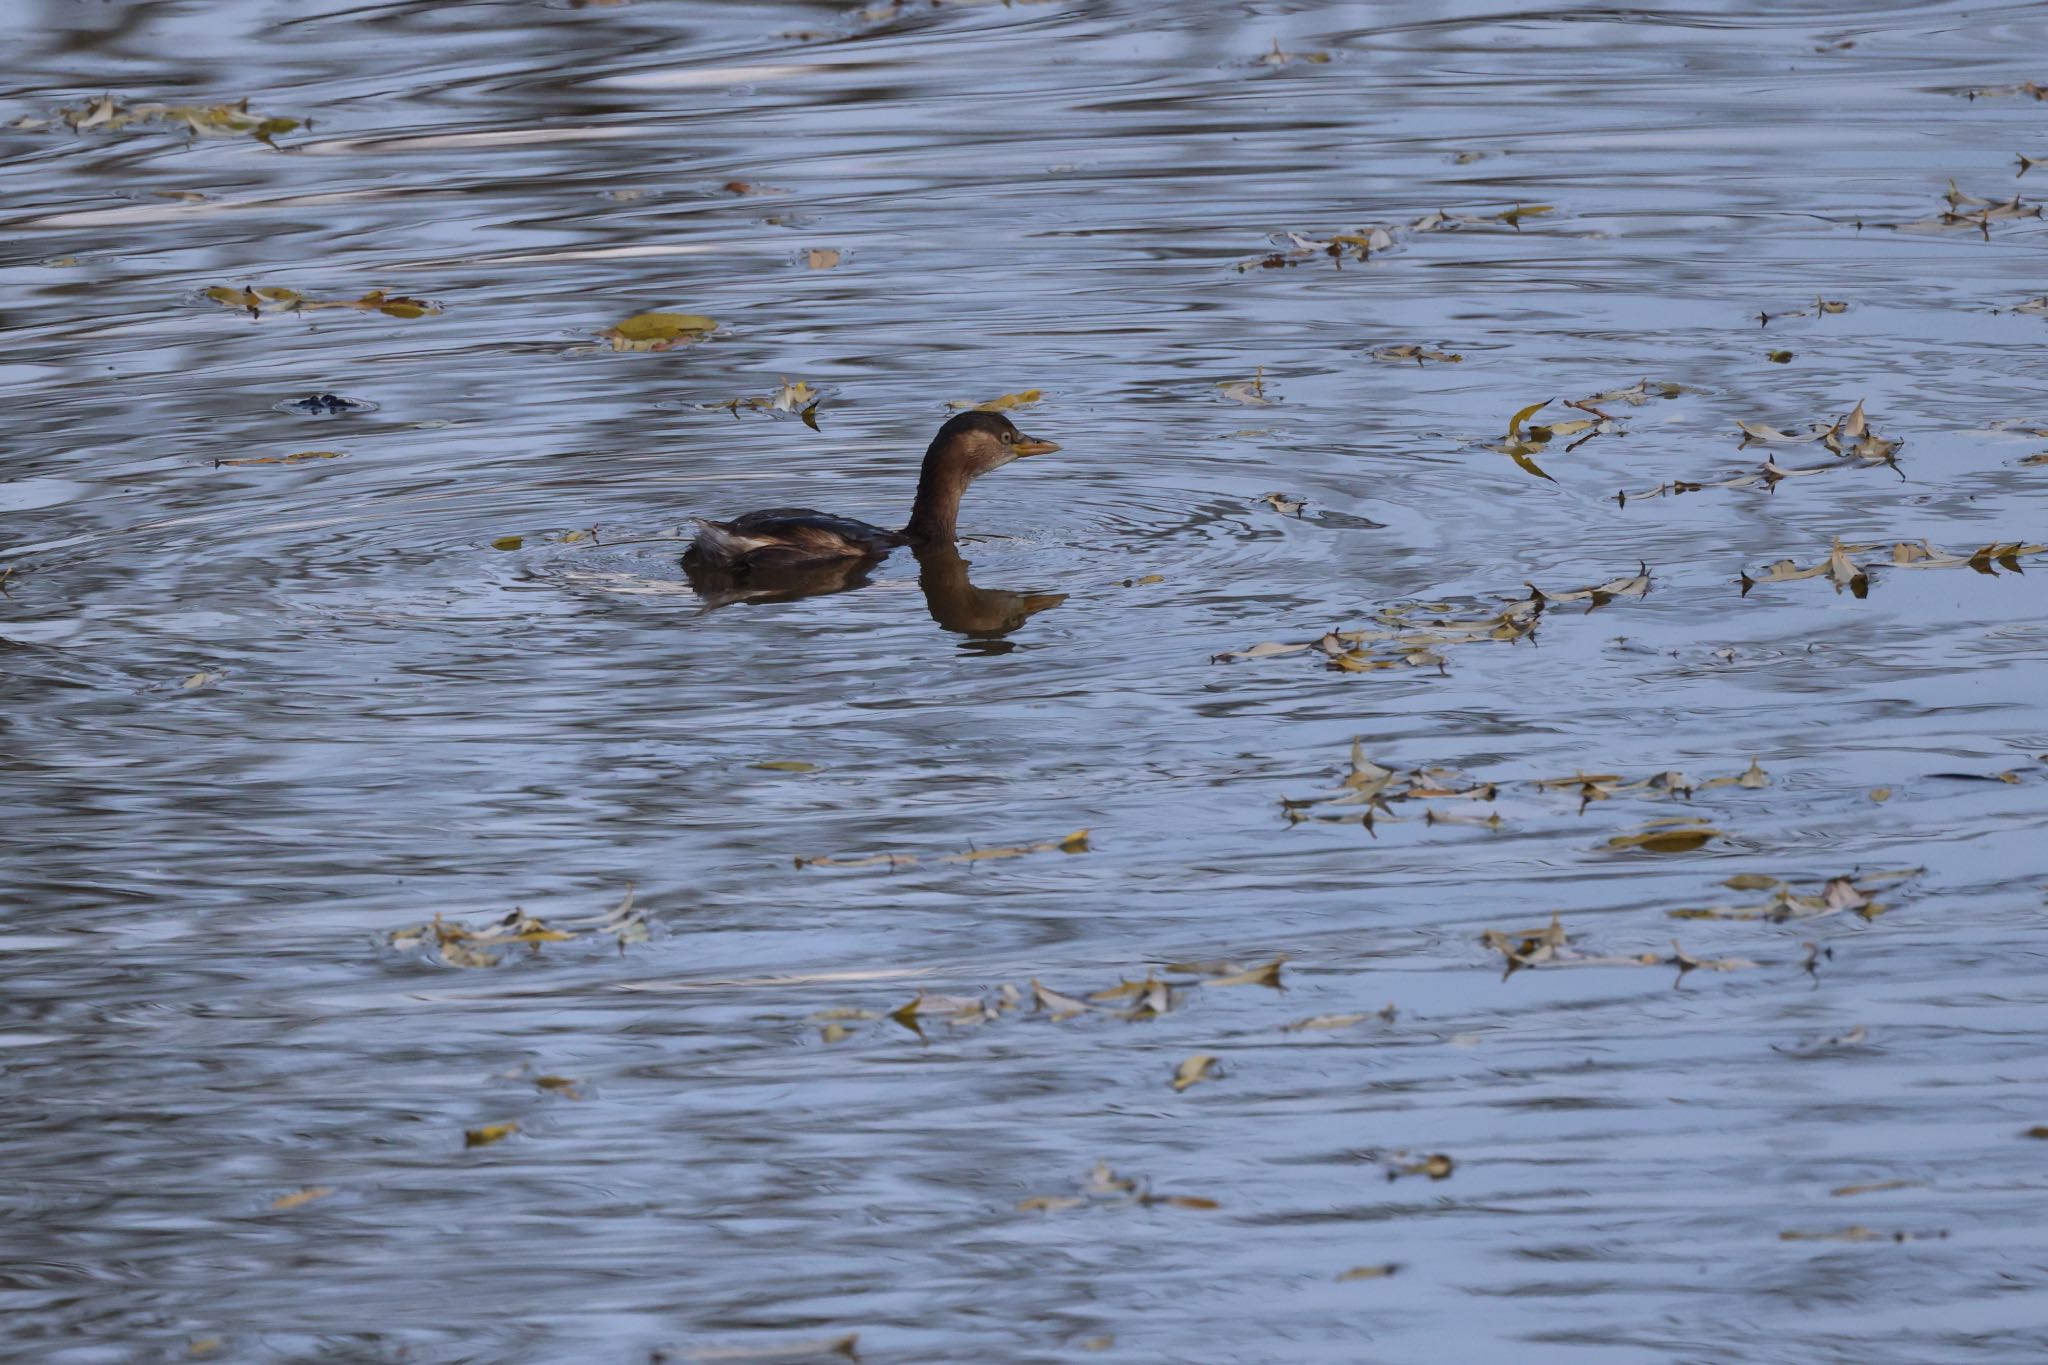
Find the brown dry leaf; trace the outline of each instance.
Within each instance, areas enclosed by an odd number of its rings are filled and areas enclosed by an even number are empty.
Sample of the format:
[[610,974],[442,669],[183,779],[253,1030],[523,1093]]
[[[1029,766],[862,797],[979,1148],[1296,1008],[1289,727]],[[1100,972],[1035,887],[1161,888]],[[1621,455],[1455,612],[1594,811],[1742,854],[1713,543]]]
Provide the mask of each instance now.
[[879,866],[896,867],[915,865],[919,860],[913,855],[878,853],[851,857],[839,857],[828,855],[796,855],[793,860],[796,867],[862,868]]
[[859,1362],[859,1333],[846,1333],[838,1336],[773,1344],[699,1348],[679,1354],[663,1353],[666,1359],[698,1362],[702,1365],[809,1365],[822,1356],[838,1355]]
[[615,352],[660,352],[703,339],[716,330],[717,323],[709,317],[665,312],[649,312],[629,316],[602,333]]
[[1285,515],[1299,516],[1307,504],[1307,500],[1291,498],[1283,493],[1276,492],[1263,495],[1259,500],[1268,503],[1275,511]]
[[1394,1164],[1388,1171],[1389,1179],[1412,1175],[1423,1175],[1435,1182],[1449,1178],[1455,1171],[1455,1163],[1448,1155],[1437,1153],[1412,1162]]
[[1794,352],[1787,350],[1775,350],[1766,353],[1766,357],[1771,363],[1782,364],[1789,364],[1795,357]]
[[1213,1054],[1194,1054],[1180,1063],[1176,1069],[1172,1083],[1175,1092],[1183,1092],[1192,1086],[1213,1078],[1218,1060]]
[[842,257],[839,249],[814,247],[807,250],[804,258],[808,269],[815,271],[828,270],[839,265]]
[[1835,1197],[1851,1197],[1865,1194],[1909,1188],[1925,1188],[1925,1182],[1911,1179],[1892,1179],[1872,1183],[1844,1185],[1831,1190],[1830,1194]]
[[552,1074],[545,1074],[534,1077],[534,1085],[542,1091],[559,1095],[568,1100],[581,1101],[584,1097],[580,1081],[570,1077]]
[[1141,1206],[1148,1207],[1161,1205],[1194,1210],[1213,1210],[1220,1207],[1219,1201],[1205,1197],[1173,1194],[1161,1195],[1147,1192],[1139,1195],[1137,1201]]
[[766,760],[748,765],[751,769],[793,773],[807,773],[817,771],[817,765],[805,761],[784,759],[782,760]]
[[1400,1263],[1389,1262],[1376,1265],[1368,1265],[1356,1266],[1339,1273],[1334,1277],[1337,1282],[1344,1282],[1387,1278],[1397,1273],[1400,1268]]
[[1402,364],[1413,363],[1421,367],[1425,362],[1458,363],[1464,358],[1461,354],[1451,353],[1417,344],[1400,344],[1379,349],[1372,352],[1372,358],[1380,362]]
[[497,1142],[520,1131],[520,1125],[512,1120],[465,1130],[465,1148],[475,1148],[489,1145]]
[[1769,890],[1781,885],[1780,879],[1760,874],[1744,873],[1734,875],[1724,880],[1721,884],[1732,889],[1741,890]]
[[324,1198],[334,1193],[334,1188],[325,1186],[303,1188],[275,1199],[269,1206],[272,1210],[279,1211],[291,1210]]

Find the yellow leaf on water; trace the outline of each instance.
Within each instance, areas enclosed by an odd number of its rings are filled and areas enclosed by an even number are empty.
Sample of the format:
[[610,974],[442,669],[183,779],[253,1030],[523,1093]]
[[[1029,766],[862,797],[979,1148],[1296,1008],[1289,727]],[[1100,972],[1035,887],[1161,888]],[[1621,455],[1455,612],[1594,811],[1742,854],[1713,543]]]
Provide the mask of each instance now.
[[1607,847],[1614,850],[1635,849],[1658,853],[1679,853],[1692,851],[1723,835],[1718,829],[1702,826],[1686,826],[1652,830],[1631,835],[1615,836],[1608,841]]
[[820,1031],[822,1041],[828,1044],[835,1044],[851,1036],[853,1031],[844,1024],[833,1022],[825,1025]]
[[326,1197],[334,1192],[333,1187],[320,1186],[303,1188],[275,1199],[270,1206],[271,1210],[283,1211],[293,1209]]
[[1880,786],[1871,789],[1867,795],[1872,802],[1881,804],[1890,798],[1893,790],[1887,786]]
[[179,685],[180,690],[197,690],[219,680],[224,675],[210,672],[200,672],[189,675],[182,680]]
[[523,545],[523,536],[510,535],[497,538],[490,542],[491,548],[502,551],[512,551],[519,550]]
[[970,400],[949,401],[946,406],[950,409],[995,412],[1013,411],[1039,402],[1042,396],[1042,390],[1034,388],[1012,393],[1007,393],[995,399],[977,403]]
[[1195,1054],[1182,1061],[1176,1069],[1172,1085],[1175,1092],[1182,1092],[1194,1085],[1212,1078],[1218,1059],[1210,1054]]
[[520,1131],[520,1125],[516,1122],[508,1121],[465,1130],[465,1148],[473,1148],[490,1145]]
[[1555,400],[1546,399],[1517,411],[1511,418],[1507,434],[1511,441],[1519,436],[1523,422]]
[[815,271],[827,270],[836,267],[841,261],[841,252],[834,248],[809,248],[806,253],[805,258],[808,268]]
[[664,351],[699,340],[713,332],[718,324],[706,316],[659,312],[650,312],[631,316],[614,325],[603,334],[615,351],[651,352]]

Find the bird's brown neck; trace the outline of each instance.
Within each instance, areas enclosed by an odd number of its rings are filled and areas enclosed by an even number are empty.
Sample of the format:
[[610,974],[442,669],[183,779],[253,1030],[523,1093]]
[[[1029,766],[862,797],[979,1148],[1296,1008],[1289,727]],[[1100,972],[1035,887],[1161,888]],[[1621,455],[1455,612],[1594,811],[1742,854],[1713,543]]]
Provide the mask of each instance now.
[[955,540],[959,507],[970,478],[957,465],[928,456],[922,469],[910,519],[903,533],[908,540],[919,544],[950,543]]

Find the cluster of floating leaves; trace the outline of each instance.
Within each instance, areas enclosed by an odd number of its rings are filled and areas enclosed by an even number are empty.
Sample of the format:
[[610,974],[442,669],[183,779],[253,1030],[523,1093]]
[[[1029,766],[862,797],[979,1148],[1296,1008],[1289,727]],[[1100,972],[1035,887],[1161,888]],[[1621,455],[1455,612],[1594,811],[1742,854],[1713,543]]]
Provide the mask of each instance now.
[[355,299],[318,299],[287,288],[246,286],[239,288],[216,285],[202,290],[202,296],[227,308],[246,312],[255,319],[267,312],[285,312],[298,313],[334,309],[374,312],[394,317],[410,319],[441,314],[442,308],[424,300],[373,290]]
[[1505,958],[1504,979],[1523,969],[1536,967],[1653,966],[1675,967],[1681,977],[1694,970],[1725,972],[1759,968],[1762,964],[1742,957],[1701,958],[1687,952],[1677,940],[1672,941],[1672,953],[1643,952],[1634,954],[1594,953],[1575,946],[1561,923],[1561,917],[1554,913],[1548,926],[1537,929],[1506,932],[1490,929],[1483,931],[1480,942]]
[[[1089,852],[1088,830],[1080,829],[1058,839],[1025,845],[972,848],[965,851],[942,856],[932,861],[953,864],[1000,860],[1048,852],[1075,854]],[[895,868],[917,865],[920,860],[914,854],[876,853],[856,856],[819,856],[797,855],[794,859],[795,867],[858,868],[882,867]]]
[[2048,553],[2048,544],[2013,541],[1989,543],[1966,554],[1940,551],[1926,541],[1892,543],[1886,559],[1860,562],[1858,557],[1886,548],[1881,545],[1846,545],[1837,537],[1826,557],[1804,567],[1791,559],[1782,559],[1760,569],[1754,576],[1745,571],[1738,580],[1744,597],[1756,586],[1825,577],[1838,593],[1845,589],[1858,598],[1866,597],[1871,585],[1870,573],[1876,569],[1933,569],[1968,568],[1980,574],[1996,577],[2000,568],[2016,575],[2023,572],[2021,559]]
[[[1231,960],[1171,962],[1139,980],[1119,979],[1115,984],[1079,995],[1064,994],[1033,977],[1025,988],[1006,982],[981,995],[951,995],[923,992],[886,1011],[849,1007],[833,1008],[808,1016],[826,1043],[839,1043],[854,1035],[853,1025],[887,1020],[923,1038],[927,1027],[943,1025],[950,1030],[978,1027],[1018,1014],[1040,1015],[1055,1025],[1083,1017],[1138,1022],[1159,1018],[1177,1009],[1190,989],[1256,985],[1284,991],[1282,976],[1285,956],[1247,967]],[[1185,1084],[1177,1071],[1174,1088],[1181,1091],[1208,1074],[1209,1066],[1194,1068]],[[1358,1022],[1367,1016],[1345,1016],[1345,1022]],[[1342,1026],[1325,1021],[1320,1027]]]
[[1737,420],[1741,436],[1737,449],[1752,445],[1785,446],[1816,444],[1836,457],[1818,464],[1788,467],[1778,463],[1775,453],[1768,455],[1758,469],[1722,479],[1694,481],[1676,480],[1634,494],[1624,490],[1616,495],[1617,504],[1669,495],[1680,495],[1712,488],[1732,489],[1758,487],[1772,490],[1785,479],[1829,473],[1844,468],[1888,467],[1897,470],[1897,453],[1904,442],[1881,437],[1870,427],[1860,400],[1851,412],[1832,421],[1812,421],[1804,432],[1792,433],[1759,421]]
[[1340,270],[1346,258],[1361,263],[1398,245],[1402,236],[1427,233],[1503,229],[1519,232],[1524,219],[1553,213],[1554,205],[1518,203],[1494,213],[1464,214],[1436,210],[1404,224],[1372,224],[1320,238],[1289,230],[1272,236],[1274,250],[1236,264],[1240,273],[1258,269],[1280,269],[1328,259]]
[[1935,217],[1900,225],[1907,229],[1945,229],[1959,227],[1976,229],[1988,241],[1992,222],[2043,217],[2043,208],[2040,204],[2026,205],[2017,193],[2009,200],[1990,199],[1961,191],[1952,179],[1943,197],[1947,207]]
[[728,411],[737,419],[742,410],[765,413],[770,415],[795,414],[813,430],[820,430],[816,414],[822,397],[819,391],[801,379],[793,381],[783,377],[774,393],[762,396],[741,396],[719,403],[703,405],[707,408]]
[[1527,596],[1506,600],[1497,608],[1463,616],[1451,603],[1413,603],[1383,607],[1374,613],[1375,625],[1349,630],[1330,629],[1316,639],[1296,643],[1266,642],[1213,656],[1213,662],[1234,662],[1297,654],[1319,654],[1333,671],[1367,672],[1408,667],[1444,667],[1447,661],[1439,651],[1450,646],[1491,641],[1512,643],[1533,637],[1542,616],[1553,606],[1584,602],[1589,612],[1618,599],[1645,597],[1651,588],[1650,570],[1643,564],[1637,574],[1561,593],[1548,594],[1530,583]]
[[1149,1208],[1157,1206],[1212,1211],[1220,1206],[1216,1200],[1201,1196],[1157,1192],[1148,1179],[1119,1176],[1107,1163],[1098,1161],[1084,1181],[1080,1182],[1078,1194],[1035,1195],[1019,1201],[1016,1207],[1025,1212],[1061,1212],[1086,1207],[1109,1209]]
[[1757,904],[1711,906],[1670,910],[1667,914],[1673,919],[1785,922],[1823,918],[1850,912],[1870,922],[1892,907],[1876,899],[1876,892],[1887,886],[1895,886],[1924,874],[1924,867],[1833,877],[1814,892],[1798,892],[1792,884],[1763,874],[1737,874],[1721,884],[1733,890],[1768,891],[1767,899]]
[[497,921],[467,926],[436,915],[432,921],[393,931],[387,939],[391,947],[404,952],[426,947],[446,965],[463,968],[490,968],[501,964],[504,955],[495,950],[525,944],[536,955],[544,944],[569,941],[584,936],[611,936],[622,953],[628,944],[648,941],[649,933],[645,911],[635,907],[635,893],[630,888],[620,905],[601,915],[548,923],[517,908]]
[[252,114],[246,98],[232,104],[176,105],[150,102],[127,104],[108,93],[78,105],[59,109],[53,119],[23,117],[12,126],[27,130],[51,127],[60,122],[76,132],[95,131],[113,132],[136,126],[182,127],[193,137],[247,135],[274,147],[274,137],[301,128],[301,119]]
[[[1742,773],[1696,781],[1673,769],[1634,779],[1618,774],[1578,772],[1565,776],[1517,780],[1480,779],[1443,767],[1391,768],[1367,758],[1361,740],[1352,740],[1350,767],[1337,791],[1304,798],[1282,797],[1280,806],[1289,822],[1362,823],[1371,831],[1379,818],[1402,820],[1397,803],[1422,803],[1425,824],[1474,824],[1498,830],[1506,823],[1496,810],[1482,817],[1441,812],[1428,803],[1439,801],[1497,802],[1505,788],[1523,787],[1577,796],[1580,814],[1593,802],[1627,797],[1691,799],[1695,793],[1722,788],[1760,789],[1769,785],[1769,776],[1754,759]],[[1640,833],[1614,837],[1607,845],[1611,850],[1638,849],[1653,852],[1683,852],[1702,846],[1723,833],[1700,820],[1662,821]]]
[[1628,387],[1608,390],[1564,402],[1563,406],[1587,415],[1544,422],[1532,420],[1555,400],[1549,399],[1523,407],[1511,416],[1505,436],[1487,448],[1510,457],[1525,473],[1556,482],[1535,460],[1558,437],[1574,438],[1563,449],[1566,454],[1598,436],[1627,434],[1622,418],[1604,409],[1621,403],[1635,408],[1655,399],[1673,399],[1688,391],[1681,384],[1643,379]]

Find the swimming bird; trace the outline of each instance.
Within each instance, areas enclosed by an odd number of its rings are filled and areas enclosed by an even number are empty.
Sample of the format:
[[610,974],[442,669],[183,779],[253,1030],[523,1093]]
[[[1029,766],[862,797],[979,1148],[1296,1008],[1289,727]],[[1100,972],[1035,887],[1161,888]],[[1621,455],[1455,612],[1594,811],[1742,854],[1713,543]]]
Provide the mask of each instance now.
[[683,557],[684,566],[694,574],[740,575],[815,568],[836,561],[873,561],[902,546],[950,545],[955,539],[959,504],[971,481],[1016,459],[1059,450],[1058,444],[1022,434],[1002,413],[969,410],[952,418],[942,426],[925,453],[910,519],[901,532],[805,508],[777,508],[752,512],[725,522],[699,518],[696,538]]

